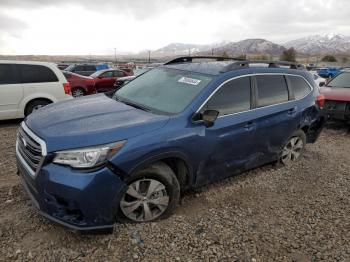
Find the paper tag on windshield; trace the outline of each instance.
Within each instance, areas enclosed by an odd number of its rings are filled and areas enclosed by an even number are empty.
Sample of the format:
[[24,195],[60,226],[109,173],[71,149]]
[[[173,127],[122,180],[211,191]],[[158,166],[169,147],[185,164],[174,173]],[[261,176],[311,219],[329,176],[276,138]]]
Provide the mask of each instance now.
[[192,85],[198,85],[201,81],[201,80],[185,77],[183,77],[179,79],[178,82],[183,83],[189,84]]

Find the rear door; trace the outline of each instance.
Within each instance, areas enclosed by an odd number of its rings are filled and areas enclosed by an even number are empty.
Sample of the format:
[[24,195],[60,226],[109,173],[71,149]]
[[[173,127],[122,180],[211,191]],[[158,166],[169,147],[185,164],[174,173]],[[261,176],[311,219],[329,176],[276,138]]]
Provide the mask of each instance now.
[[297,130],[301,120],[301,117],[297,103],[295,103],[292,90],[288,87],[286,77],[282,74],[269,75],[257,75],[253,77],[256,95],[255,105],[256,119],[256,142],[258,157],[256,160],[256,166],[278,159],[281,150],[284,145],[293,132]]
[[240,172],[249,168],[250,162],[254,159],[255,149],[255,118],[254,114],[251,110],[251,93],[250,76],[243,77],[231,80],[224,84],[208,101],[201,112],[207,109],[210,109],[219,111],[219,116],[212,127],[206,127],[202,126],[204,134],[202,146],[199,145],[200,150],[207,150],[206,155],[207,159],[200,165],[200,174],[197,178],[197,184],[205,184],[218,179]]
[[23,88],[18,75],[15,68],[12,64],[0,64],[0,119],[9,119],[19,117],[19,105],[23,97]]
[[20,76],[23,88],[24,97],[29,98],[45,97],[49,96],[51,100],[56,99],[63,98],[64,96],[63,86],[59,82],[59,80],[57,76],[49,67],[42,65],[17,64],[15,65]]

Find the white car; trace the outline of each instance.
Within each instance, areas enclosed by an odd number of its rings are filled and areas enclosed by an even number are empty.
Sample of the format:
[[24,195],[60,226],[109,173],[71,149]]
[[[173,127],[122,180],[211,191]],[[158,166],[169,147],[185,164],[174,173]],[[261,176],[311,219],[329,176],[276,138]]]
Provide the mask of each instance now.
[[38,62],[6,61],[0,59],[0,120],[22,118],[28,115],[34,111],[48,104],[68,99],[72,99],[70,86],[63,74],[54,63]]
[[318,88],[319,88],[324,85],[325,85],[327,80],[324,78],[318,75],[316,72],[310,71],[310,73],[312,73],[314,80]]

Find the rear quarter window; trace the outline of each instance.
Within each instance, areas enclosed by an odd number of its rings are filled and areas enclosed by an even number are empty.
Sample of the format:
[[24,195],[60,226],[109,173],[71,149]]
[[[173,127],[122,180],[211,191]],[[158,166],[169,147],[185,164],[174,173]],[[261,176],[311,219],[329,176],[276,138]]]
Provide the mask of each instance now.
[[303,78],[296,76],[288,76],[290,83],[294,93],[294,97],[296,100],[300,99],[304,97],[311,92],[311,89],[308,83]]
[[52,82],[58,82],[58,79],[55,73],[49,68],[45,66],[39,65],[16,65],[17,68],[21,78],[21,82],[24,83],[33,83]]
[[275,104],[286,102],[288,101],[289,97],[288,89],[284,75],[256,75],[257,87],[257,99],[258,107],[262,107]]

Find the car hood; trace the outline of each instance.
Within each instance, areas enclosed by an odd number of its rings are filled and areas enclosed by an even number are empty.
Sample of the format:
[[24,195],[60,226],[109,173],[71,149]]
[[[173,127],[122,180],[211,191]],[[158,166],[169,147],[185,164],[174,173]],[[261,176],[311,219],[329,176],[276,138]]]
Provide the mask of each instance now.
[[324,95],[326,99],[327,100],[346,101],[350,101],[350,88],[334,88],[324,87],[320,89],[320,93]]
[[48,152],[110,143],[123,140],[149,132],[162,127],[170,120],[168,116],[154,114],[140,110],[109,98],[103,94],[99,94],[61,102],[47,106],[28,116],[25,120],[25,122],[29,129],[46,142]]

